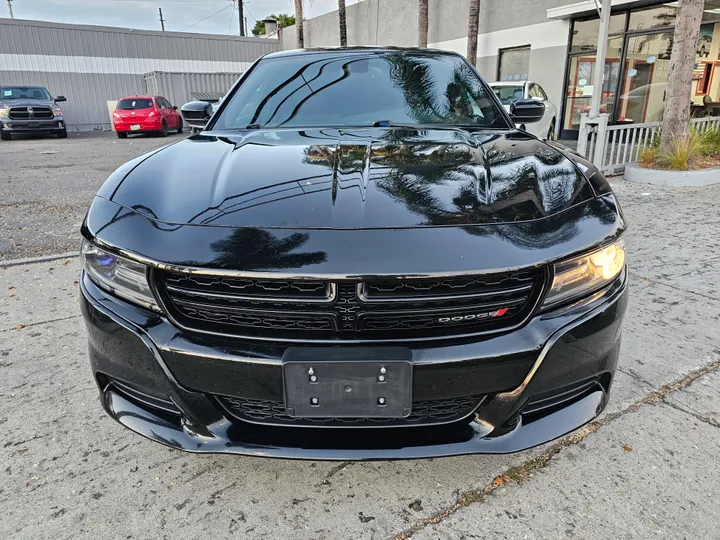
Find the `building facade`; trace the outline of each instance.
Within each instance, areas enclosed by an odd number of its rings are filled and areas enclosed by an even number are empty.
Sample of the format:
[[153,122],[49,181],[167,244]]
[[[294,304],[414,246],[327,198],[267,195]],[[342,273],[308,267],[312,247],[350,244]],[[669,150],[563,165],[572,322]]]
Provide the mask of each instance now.
[[[599,28],[598,6],[594,0],[482,0],[476,66],[488,81],[500,80],[511,81],[533,80],[541,85],[558,109],[558,134],[565,138],[577,138],[581,114],[589,111],[593,90],[593,78]],[[662,120],[670,54],[672,47],[677,3],[648,0],[614,0],[603,83],[601,112],[608,113],[612,124],[653,122]],[[383,45],[416,46],[418,33],[417,0],[363,0],[347,7],[348,45]],[[706,0],[697,52],[693,89],[693,114],[720,114],[720,0]],[[428,46],[466,54],[469,0],[430,0]],[[338,46],[338,13],[334,12],[305,21],[305,47]],[[281,30],[282,48],[295,48],[295,27]]]
[[245,37],[137,30],[120,28],[50,23],[35,21],[0,19],[0,85],[38,85],[46,87],[51,94],[65,96],[69,100],[62,105],[69,130],[111,129],[108,103],[127,95],[154,93],[157,88],[168,89],[166,98],[178,106],[203,92],[224,93],[246,68],[260,56],[279,49],[279,40]]

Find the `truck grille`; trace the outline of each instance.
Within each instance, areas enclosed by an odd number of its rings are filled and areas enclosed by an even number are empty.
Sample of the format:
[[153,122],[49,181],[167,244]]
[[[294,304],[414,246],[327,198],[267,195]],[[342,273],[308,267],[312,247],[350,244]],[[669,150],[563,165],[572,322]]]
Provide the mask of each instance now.
[[51,108],[47,107],[11,107],[9,111],[9,118],[15,120],[45,119],[50,119],[55,118]]
[[347,281],[251,279],[166,271],[155,272],[157,287],[168,314],[179,324],[187,329],[235,336],[275,340],[364,341],[389,341],[456,336],[489,331],[501,331],[516,327],[530,315],[539,297],[543,282],[544,271],[533,269],[502,274],[424,279],[382,279],[362,281]]
[[315,427],[361,427],[365,426],[382,427],[413,426],[446,424],[466,418],[476,410],[486,397],[481,395],[446,399],[413,401],[411,414],[405,418],[301,418],[288,416],[282,401],[263,400],[217,396],[218,402],[234,417],[244,421],[269,425],[281,425]]

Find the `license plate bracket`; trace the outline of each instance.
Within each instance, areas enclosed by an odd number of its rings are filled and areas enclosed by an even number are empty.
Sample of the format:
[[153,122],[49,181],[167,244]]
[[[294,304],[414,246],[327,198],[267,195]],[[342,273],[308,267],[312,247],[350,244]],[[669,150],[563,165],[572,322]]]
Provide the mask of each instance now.
[[410,415],[412,403],[412,366],[410,349],[401,348],[364,348],[344,351],[339,353],[335,350],[308,348],[304,349],[288,349],[284,357],[283,368],[286,413],[293,417],[320,418],[403,418]]

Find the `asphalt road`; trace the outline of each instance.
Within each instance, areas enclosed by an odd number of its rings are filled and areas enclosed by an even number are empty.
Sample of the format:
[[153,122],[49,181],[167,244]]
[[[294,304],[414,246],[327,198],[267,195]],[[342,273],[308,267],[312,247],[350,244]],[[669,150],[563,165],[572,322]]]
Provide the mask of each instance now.
[[[515,455],[457,457],[432,460],[360,463],[300,462],[231,456],[197,456],[166,448],[129,432],[103,415],[88,365],[84,329],[77,303],[77,258],[0,268],[0,538],[24,539],[169,538],[387,539],[470,538],[716,538],[720,523],[717,502],[720,498],[720,339],[720,257],[718,253],[720,187],[666,189],[619,182],[613,182],[631,226],[626,238],[629,251],[631,298],[624,331],[621,361],[609,407],[599,421],[557,442]],[[13,184],[30,185],[38,175],[46,189],[29,190],[21,200],[27,209],[45,205],[63,209],[79,220],[94,190],[109,171],[76,168],[69,156],[95,152],[94,163],[123,160],[165,140],[145,139],[128,148],[106,137],[79,141],[85,150],[64,148],[73,141],[20,141],[38,154],[45,145],[63,153],[51,154],[86,175],[64,175],[51,183],[52,173],[15,164]],[[31,231],[11,257],[68,250],[70,244],[32,242],[38,231]],[[77,228],[59,218],[55,225],[71,235]],[[64,203],[67,191],[78,191],[74,202]],[[9,227],[3,207],[2,234]]]
[[0,260],[16,259],[51,253],[60,253],[77,250],[80,242],[79,228],[96,191],[113,170],[133,157],[176,140],[184,135],[171,134],[167,138],[139,135],[120,141],[112,132],[86,133],[69,133],[67,139],[61,140],[54,137],[25,137],[0,142]]

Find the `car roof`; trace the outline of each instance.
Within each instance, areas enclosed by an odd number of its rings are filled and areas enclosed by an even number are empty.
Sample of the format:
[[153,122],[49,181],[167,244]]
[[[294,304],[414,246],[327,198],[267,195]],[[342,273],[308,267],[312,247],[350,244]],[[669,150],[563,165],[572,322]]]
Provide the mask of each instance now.
[[154,99],[152,98],[157,97],[159,96],[143,95],[136,95],[132,96],[129,96],[121,97],[120,100],[131,99]]
[[275,52],[267,54],[263,58],[267,59],[297,56],[312,54],[331,54],[344,55],[350,53],[362,52],[379,54],[391,52],[398,52],[418,54],[458,56],[463,56],[453,51],[412,47],[395,47],[391,46],[385,47],[373,47],[355,46],[353,47],[326,47],[297,49]]

